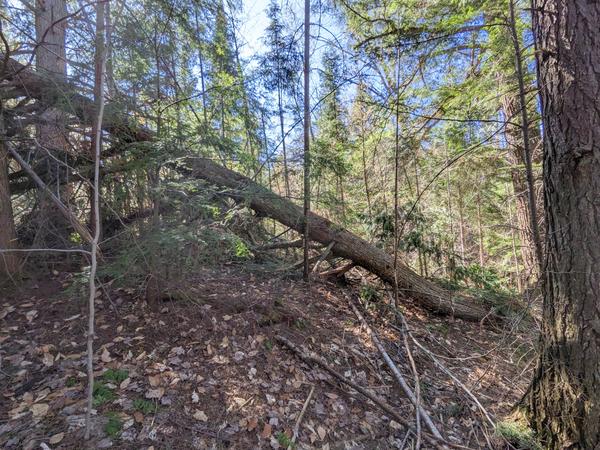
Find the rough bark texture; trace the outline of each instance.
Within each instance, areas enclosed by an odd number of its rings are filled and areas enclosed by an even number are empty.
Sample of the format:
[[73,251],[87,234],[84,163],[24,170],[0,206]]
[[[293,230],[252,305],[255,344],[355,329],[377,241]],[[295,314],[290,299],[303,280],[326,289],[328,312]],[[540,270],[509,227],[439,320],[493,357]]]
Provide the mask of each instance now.
[[547,258],[544,275],[544,311],[540,361],[528,396],[532,423],[544,441],[544,449],[596,449],[600,447],[600,141],[600,2],[587,0],[533,0],[533,11],[545,139],[544,174]]
[[[274,219],[302,234],[304,226],[303,211],[301,207],[263,187],[246,177],[204,158],[198,158],[190,160],[194,170],[194,175],[216,185],[233,189],[225,193],[234,198],[247,201],[250,207],[260,214]],[[309,237],[325,245],[335,242],[331,250],[335,255],[349,259],[378,276],[388,283],[394,283],[393,257],[342,227],[314,213],[310,213]],[[489,315],[489,309],[473,300],[450,292],[413,272],[410,268],[398,262],[398,285],[403,293],[431,311],[469,320],[480,320]]]
[[[0,144],[0,250],[8,250],[18,248],[18,242],[15,227],[9,186],[8,173],[8,154],[3,144]],[[20,258],[17,252],[12,253],[7,252],[0,254],[0,279],[5,275],[10,276],[18,272],[20,267]]]
[[[65,48],[67,16],[65,0],[36,0],[35,24],[37,45],[36,54],[36,70],[51,80],[65,81],[67,75],[66,52]],[[43,148],[41,159],[48,168],[48,172],[51,176],[49,187],[53,192],[63,203],[68,204],[70,195],[68,185],[57,183],[64,171],[60,163],[50,156],[53,155],[60,160],[61,154],[67,151],[69,145],[65,125],[65,113],[59,109],[49,108],[41,114],[44,123],[37,125],[36,133],[38,142]],[[68,223],[54,207],[52,201],[42,189],[39,193],[40,204],[37,216],[38,238],[45,244],[53,241],[57,238],[66,239],[68,235]]]

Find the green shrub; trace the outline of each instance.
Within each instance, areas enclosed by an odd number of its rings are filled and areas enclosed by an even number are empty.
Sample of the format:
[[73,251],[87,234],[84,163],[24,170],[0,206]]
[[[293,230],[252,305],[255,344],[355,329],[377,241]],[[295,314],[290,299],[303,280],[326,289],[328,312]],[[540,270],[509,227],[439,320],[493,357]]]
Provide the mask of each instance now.
[[93,393],[93,406],[98,407],[102,405],[111,401],[115,400],[117,397],[113,390],[109,388],[100,381],[99,381],[94,384]]
[[109,437],[114,438],[118,437],[121,432],[123,424],[119,416],[114,412],[107,413],[108,421],[104,429],[104,430]]
[[285,433],[281,432],[277,432],[275,436],[278,442],[282,448],[286,449],[291,447],[292,449],[295,448],[295,444],[290,437],[288,437]]
[[507,441],[519,450],[542,450],[541,446],[537,440],[533,431],[528,425],[520,421],[502,421],[497,424],[496,427],[495,433]]
[[119,384],[129,377],[129,373],[127,370],[119,369],[109,369],[102,374],[102,379],[108,382],[111,382],[115,384]]
[[134,409],[141,412],[145,415],[151,414],[156,412],[157,408],[157,406],[152,402],[148,400],[140,398],[133,400],[133,405]]

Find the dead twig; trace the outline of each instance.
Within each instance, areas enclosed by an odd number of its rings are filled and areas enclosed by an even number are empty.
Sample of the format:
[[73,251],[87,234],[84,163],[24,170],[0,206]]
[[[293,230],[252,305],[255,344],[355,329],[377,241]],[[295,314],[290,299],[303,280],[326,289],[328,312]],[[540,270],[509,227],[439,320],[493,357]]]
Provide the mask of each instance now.
[[296,422],[294,427],[293,432],[292,442],[290,446],[288,446],[288,450],[292,449],[297,439],[299,431],[300,426],[303,418],[311,399],[315,389],[314,385],[313,385],[305,402]]
[[319,266],[323,263],[330,253],[336,241],[332,241],[326,248],[319,259],[318,260],[312,270],[312,274],[318,271]]
[[11,154],[21,167],[32,179],[35,183],[50,199],[62,214],[70,223],[77,232],[86,242],[91,243],[93,242],[93,238],[86,226],[81,223],[67,206],[63,204],[60,200],[41,179],[32,168],[11,145],[7,142],[6,148]]
[[377,336],[368,324],[363,316],[358,309],[350,299],[348,299],[351,307],[354,312],[367,331],[373,342],[381,354],[384,360],[392,372],[398,383],[406,395],[418,411],[421,418],[425,423],[432,434],[440,440],[444,439],[429,415],[419,403],[414,393],[407,383],[397,367],[390,357]]
[[[415,433],[415,430],[407,420],[398,414],[394,408],[375,394],[357,384],[338,372],[323,360],[320,356],[313,352],[308,350],[302,350],[286,338],[282,336],[276,336],[275,340],[293,352],[302,360],[310,364],[316,364],[343,383],[355,390],[370,400],[392,418],[410,432]],[[423,436],[436,448],[446,448],[450,447],[465,450],[467,447],[447,442],[443,438],[439,438],[429,433],[423,433]]]

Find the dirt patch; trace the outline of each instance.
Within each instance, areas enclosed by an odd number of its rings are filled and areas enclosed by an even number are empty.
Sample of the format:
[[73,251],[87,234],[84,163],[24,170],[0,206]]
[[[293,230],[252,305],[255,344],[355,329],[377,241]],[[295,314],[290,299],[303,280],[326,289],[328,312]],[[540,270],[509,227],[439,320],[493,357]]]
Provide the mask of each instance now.
[[[274,341],[278,333],[318,353],[341,373],[382,396],[409,420],[414,416],[413,407],[403,395],[347,304],[358,297],[355,289],[320,281],[309,284],[289,279],[274,280],[269,274],[245,273],[235,266],[225,266],[196,273],[179,292],[153,308],[127,290],[109,288],[98,296],[96,351],[97,391],[92,448],[285,448],[290,442],[296,420],[313,385],[316,389],[298,431],[298,448],[408,448],[414,438],[372,404],[316,367],[308,366]],[[60,293],[71,283],[67,274],[58,274],[37,290],[34,283],[0,302],[0,370],[0,445],[4,448],[38,448],[42,442],[52,448],[80,448],[85,399],[85,299]],[[502,417],[525,390],[531,355],[529,342],[517,333],[429,315],[408,303],[404,312],[417,339],[431,351],[474,393],[491,415]],[[413,349],[421,380],[422,402],[448,440],[475,448],[487,448],[492,431],[476,406],[421,350]],[[386,315],[373,308],[369,317],[408,381],[413,380],[400,334]]]

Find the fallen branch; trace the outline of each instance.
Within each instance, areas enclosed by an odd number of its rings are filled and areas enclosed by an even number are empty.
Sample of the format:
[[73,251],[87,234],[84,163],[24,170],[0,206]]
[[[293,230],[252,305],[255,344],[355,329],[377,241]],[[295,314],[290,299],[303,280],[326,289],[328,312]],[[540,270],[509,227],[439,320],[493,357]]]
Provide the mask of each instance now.
[[312,274],[313,273],[317,272],[319,267],[324,261],[328,256],[332,249],[334,244],[335,244],[335,241],[332,241],[326,248],[321,256],[316,263],[312,270]]
[[424,352],[434,363],[440,370],[448,375],[459,388],[460,388],[470,397],[480,410],[483,415],[490,425],[494,428],[496,427],[495,423],[488,412],[479,401],[475,395],[447,368],[445,366],[434,354],[425,347],[413,336],[409,332],[409,335],[416,346]]
[[432,434],[437,438],[443,440],[442,436],[429,415],[419,403],[414,393],[408,385],[398,368],[392,360],[375,333],[368,324],[358,309],[349,298],[349,303],[353,311],[367,331],[369,335],[396,379],[401,388],[409,399],[417,409],[421,418],[425,423]]
[[353,262],[349,262],[349,263],[333,269],[319,273],[320,276],[325,277],[333,276],[340,277],[356,266],[357,265]]
[[[313,352],[308,350],[302,350],[297,347],[290,341],[282,336],[276,336],[275,340],[293,352],[304,361],[310,364],[316,364],[343,383],[349,386],[370,400],[401,425],[408,431],[415,433],[415,431],[407,420],[398,414],[393,407],[375,394],[357,384],[338,372],[328,364],[319,356]],[[425,438],[433,445],[438,448],[444,448],[448,446],[455,448],[465,449],[465,447],[450,443],[428,433],[424,433]]]
[[297,239],[292,241],[277,242],[260,246],[253,249],[259,251],[279,249],[296,248],[301,248],[303,244],[303,239]]
[[300,425],[311,399],[315,389],[314,385],[313,385],[305,402],[296,422],[294,427],[292,441],[292,445],[288,446],[288,450],[293,448],[298,436]]

